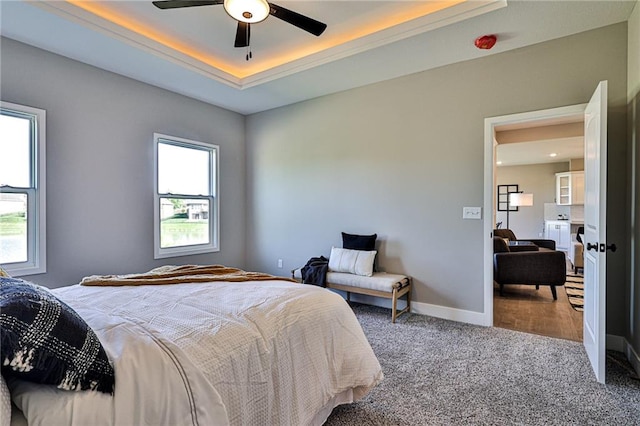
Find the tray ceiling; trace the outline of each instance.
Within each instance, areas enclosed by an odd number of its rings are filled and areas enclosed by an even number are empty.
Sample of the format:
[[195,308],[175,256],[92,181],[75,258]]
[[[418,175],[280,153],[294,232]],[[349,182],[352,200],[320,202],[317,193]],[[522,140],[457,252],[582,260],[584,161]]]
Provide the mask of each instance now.
[[[233,48],[236,24],[220,5],[160,11],[149,1],[4,1],[0,2],[0,32],[4,36],[111,71],[244,114],[248,114],[460,61],[492,54],[626,20],[632,11],[634,1],[576,2],[481,0],[414,1],[281,1],[277,4],[326,23],[328,27],[322,36],[316,37],[274,17],[252,26],[251,39],[252,60],[245,61],[246,48]],[[480,51],[472,45],[477,35],[498,34],[498,44],[490,51]]]

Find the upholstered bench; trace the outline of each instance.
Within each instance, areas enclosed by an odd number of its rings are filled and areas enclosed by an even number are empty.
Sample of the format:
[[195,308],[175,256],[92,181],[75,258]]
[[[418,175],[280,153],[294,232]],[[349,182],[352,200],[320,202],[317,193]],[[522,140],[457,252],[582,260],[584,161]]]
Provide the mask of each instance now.
[[[369,276],[364,276],[340,272],[328,272],[326,276],[326,287],[332,289],[343,291],[347,292],[347,302],[350,302],[350,294],[354,293],[392,299],[392,323],[395,323],[396,318],[403,313],[410,311],[410,297],[412,278],[408,276],[383,272],[376,272]],[[406,294],[406,307],[398,312],[397,308],[397,300]],[[292,278],[302,281],[301,267],[292,271]]]

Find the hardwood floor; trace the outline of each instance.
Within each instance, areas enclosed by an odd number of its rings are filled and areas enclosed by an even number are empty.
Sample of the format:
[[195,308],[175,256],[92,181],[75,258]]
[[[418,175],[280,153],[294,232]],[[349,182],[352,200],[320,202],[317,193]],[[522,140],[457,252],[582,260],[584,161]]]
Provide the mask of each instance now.
[[582,341],[583,325],[583,313],[573,309],[568,300],[564,287],[556,287],[558,300],[554,301],[549,286],[542,286],[536,291],[535,286],[525,285],[504,285],[504,297],[499,296],[499,288],[495,284],[494,293],[494,326],[524,332],[577,341]]

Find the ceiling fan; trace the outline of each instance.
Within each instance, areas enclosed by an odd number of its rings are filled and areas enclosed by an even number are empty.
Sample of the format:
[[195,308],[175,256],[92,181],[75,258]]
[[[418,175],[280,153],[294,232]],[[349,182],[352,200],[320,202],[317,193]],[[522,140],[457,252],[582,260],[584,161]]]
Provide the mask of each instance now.
[[[234,47],[249,47],[250,43],[250,24],[261,22],[271,15],[293,25],[314,35],[319,36],[323,33],[327,26],[323,23],[265,0],[166,0],[152,2],[155,6],[161,9],[174,9],[178,8],[217,5],[222,4],[226,12],[238,22]],[[249,50],[245,59],[249,60],[252,55]]]

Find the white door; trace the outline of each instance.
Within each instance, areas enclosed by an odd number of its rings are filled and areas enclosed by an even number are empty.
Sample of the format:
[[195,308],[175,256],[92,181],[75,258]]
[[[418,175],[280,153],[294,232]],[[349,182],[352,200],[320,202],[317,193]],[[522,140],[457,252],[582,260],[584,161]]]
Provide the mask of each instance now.
[[599,84],[585,110],[585,175],[584,240],[585,244],[584,257],[584,320],[583,340],[586,351],[598,382],[605,383],[605,343],[606,331],[605,327],[606,281],[606,216],[607,134],[607,81],[599,82]]

